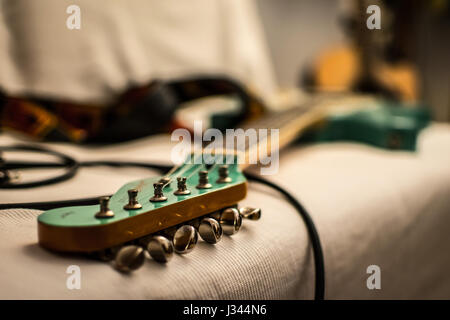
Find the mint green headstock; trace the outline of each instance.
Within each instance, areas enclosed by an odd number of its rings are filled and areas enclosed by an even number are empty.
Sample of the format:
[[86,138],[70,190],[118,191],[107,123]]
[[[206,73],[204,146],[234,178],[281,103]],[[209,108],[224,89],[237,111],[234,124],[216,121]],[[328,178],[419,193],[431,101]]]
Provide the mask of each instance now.
[[[154,183],[160,182],[161,177],[154,177],[135,181],[128,183],[122,187],[110,198],[109,209],[115,214],[111,218],[97,218],[96,214],[100,209],[99,205],[68,207],[53,209],[42,213],[38,218],[38,230],[39,242],[42,246],[53,250],[73,252],[91,252],[115,246],[168,228],[235,204],[245,197],[247,188],[246,180],[237,164],[228,165],[228,170],[231,181],[226,183],[217,183],[219,176],[218,170],[220,165],[214,165],[208,172],[209,181],[212,186],[208,189],[196,189],[199,181],[198,170],[204,170],[204,165],[196,164],[185,164],[170,174],[171,181],[162,190],[168,200],[160,202],[150,202],[149,200],[154,194]],[[128,189],[138,189],[137,201],[143,206],[139,209],[127,210],[123,208],[128,202]],[[188,177],[186,185],[190,195],[175,195],[174,192],[177,188],[177,179],[178,175]]]

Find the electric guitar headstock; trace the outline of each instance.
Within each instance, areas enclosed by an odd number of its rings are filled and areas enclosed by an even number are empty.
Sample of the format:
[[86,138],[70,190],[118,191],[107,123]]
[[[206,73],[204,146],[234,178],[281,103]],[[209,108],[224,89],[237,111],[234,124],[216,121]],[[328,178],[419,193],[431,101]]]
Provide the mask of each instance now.
[[[258,220],[261,214],[260,209],[247,207],[237,208],[238,202],[245,198],[247,191],[247,181],[241,170],[249,164],[247,160],[250,154],[260,154],[262,144],[271,145],[267,157],[272,151],[277,151],[294,140],[304,130],[323,121],[332,112],[353,110],[362,107],[369,108],[373,101],[359,98],[341,99],[325,97],[313,100],[307,108],[297,108],[266,117],[258,122],[248,123],[248,128],[279,128],[278,144],[273,146],[271,133],[257,137],[255,141],[245,146],[245,151],[238,156],[245,158],[244,164],[237,158],[239,150],[226,151],[226,157],[212,165],[207,165],[197,159],[198,155],[191,155],[183,165],[174,167],[165,176],[143,179],[128,183],[121,188],[110,198],[101,198],[99,205],[67,207],[46,211],[38,217],[38,236],[40,245],[48,249],[63,252],[77,252],[94,254],[105,260],[114,259],[119,270],[126,271],[138,268],[144,261],[145,248],[156,261],[165,262],[175,253],[188,253],[197,243],[198,235],[207,242],[212,243],[219,241],[223,233],[231,235],[238,231],[244,218]],[[230,154],[233,161],[226,159]],[[222,165],[225,161],[229,165]]]
[[[125,184],[110,198],[100,198],[98,205],[68,207],[53,209],[45,212],[38,217],[38,232],[39,244],[48,249],[61,252],[71,252],[92,253],[105,258],[112,257],[117,254],[116,263],[121,270],[133,269],[130,264],[133,257],[143,261],[143,246],[158,261],[167,261],[174,251],[181,253],[189,252],[197,242],[198,234],[207,242],[215,243],[221,239],[222,232],[230,235],[238,231],[243,217],[255,220],[260,217],[260,210],[251,208],[237,208],[237,203],[246,197],[247,189],[247,182],[236,161],[229,165],[196,163],[192,155],[187,162],[182,165],[175,167],[164,176],[138,180]],[[115,252],[122,246],[127,245],[119,253]]]

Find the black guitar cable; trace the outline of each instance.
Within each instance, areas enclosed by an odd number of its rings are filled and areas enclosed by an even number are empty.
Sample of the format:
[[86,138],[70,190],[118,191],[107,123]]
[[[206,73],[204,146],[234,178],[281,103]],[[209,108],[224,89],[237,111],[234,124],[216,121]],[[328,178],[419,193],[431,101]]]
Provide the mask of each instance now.
[[[0,180],[0,189],[17,189],[38,187],[52,184],[65,181],[73,177],[77,172],[80,164],[73,158],[62,153],[38,146],[26,145],[14,145],[12,146],[0,147],[0,152],[8,151],[31,152],[39,153],[57,157],[61,161],[58,163],[40,163],[18,162],[5,162],[2,158],[0,161],[0,171],[1,175]],[[45,168],[47,167],[63,167],[66,171],[57,176],[37,181],[21,183],[15,183],[8,174],[9,170],[20,169],[30,169]]]
[[[18,184],[4,180],[2,184],[0,180],[0,188],[16,189],[21,188],[28,188],[42,186],[64,181],[73,177],[77,172],[80,167],[104,166],[123,167],[138,167],[152,169],[159,171],[164,174],[171,169],[171,166],[151,163],[112,161],[93,161],[79,162],[72,158],[64,154],[55,151],[40,147],[24,145],[7,147],[0,147],[0,151],[22,151],[39,152],[59,158],[60,162],[4,162],[0,163],[0,169],[4,172],[13,169],[50,168],[66,168],[65,172],[59,176],[34,182]],[[243,172],[248,180],[266,185],[281,193],[287,200],[299,213],[305,223],[312,246],[315,266],[315,300],[323,300],[325,295],[325,280],[324,259],[323,252],[318,232],[310,215],[300,202],[290,193],[280,186],[259,176],[248,172]],[[46,210],[66,206],[91,205],[98,204],[98,197],[88,198],[60,201],[24,203],[0,204],[0,209],[24,208],[42,210]]]
[[[39,146],[25,145],[15,145],[11,146],[1,146],[0,151],[31,152],[40,153],[58,158],[59,162],[41,162],[19,161],[10,161],[6,162],[0,158],[0,189],[19,189],[39,187],[53,184],[65,181],[73,177],[78,171],[80,167],[104,166],[123,167],[139,167],[161,171],[170,169],[170,167],[163,165],[145,163],[124,161],[89,161],[79,162],[73,158],[65,154]],[[66,170],[63,173],[54,177],[49,178],[36,181],[22,183],[18,183],[10,179],[8,172],[11,170],[24,169],[22,170],[33,169],[43,169],[45,168],[62,168]]]
[[312,245],[315,265],[315,300],[323,300],[325,293],[325,278],[324,259],[323,252],[318,232],[310,215],[299,201],[290,193],[280,186],[255,174],[245,172],[244,174],[248,180],[260,183],[268,186],[276,190],[285,196],[288,201],[298,212],[303,219],[305,223],[310,239]]

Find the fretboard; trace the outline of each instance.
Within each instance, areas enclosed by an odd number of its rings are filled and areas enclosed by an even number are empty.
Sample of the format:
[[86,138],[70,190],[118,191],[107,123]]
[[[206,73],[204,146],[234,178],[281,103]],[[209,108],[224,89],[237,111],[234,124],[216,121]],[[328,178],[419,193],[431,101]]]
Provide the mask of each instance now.
[[[276,112],[268,112],[260,118],[244,123],[236,128],[230,135],[225,132],[224,139],[227,141],[234,139],[233,148],[230,148],[224,145],[223,141],[209,143],[207,147],[209,150],[226,149],[226,153],[239,153],[241,157],[244,156],[246,160],[241,163],[241,169],[255,163],[251,160],[257,159],[257,163],[265,161],[261,157],[261,148],[265,148],[263,154],[270,156],[274,151],[278,152],[296,139],[309,128],[323,121],[333,112],[340,112],[373,105],[374,97],[339,94],[317,95],[297,107],[282,111]],[[253,139],[249,138],[253,134]],[[236,133],[240,130],[240,134]],[[256,140],[254,137],[256,133]]]

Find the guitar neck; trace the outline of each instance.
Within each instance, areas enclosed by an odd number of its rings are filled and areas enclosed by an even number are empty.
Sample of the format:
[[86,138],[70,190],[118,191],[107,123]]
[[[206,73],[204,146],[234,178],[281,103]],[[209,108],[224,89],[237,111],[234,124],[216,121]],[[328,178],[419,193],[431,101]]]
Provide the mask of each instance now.
[[238,156],[231,159],[238,159],[241,170],[255,164],[268,165],[274,152],[278,152],[295,140],[304,132],[313,126],[325,120],[330,113],[345,112],[373,105],[374,97],[343,94],[340,94],[324,94],[316,95],[297,107],[278,112],[269,112],[257,119],[243,123],[237,129],[227,129],[224,136],[219,132],[219,140],[215,135],[213,141],[199,148],[194,147],[193,152],[195,159],[202,159],[202,154],[218,156],[216,163],[228,162],[228,155]]
[[[320,121],[322,117],[318,114],[317,110],[309,108],[309,105],[302,105],[302,106],[279,112],[271,112],[260,118],[246,123],[241,127],[245,131],[255,129],[257,136],[257,140],[252,143],[246,143],[244,154],[246,161],[239,166],[244,169],[252,164],[248,159],[257,159],[258,164],[263,160],[260,153],[260,149],[264,147],[268,156],[282,149],[296,139],[304,130]],[[272,138],[278,139],[276,147]],[[274,135],[274,130],[277,130],[276,137]],[[276,148],[279,150],[274,150]]]
[[[242,170],[251,165],[247,159],[257,159],[258,163],[262,160],[259,152],[262,147],[266,148],[268,157],[274,152],[279,151],[294,141],[306,131],[313,126],[325,121],[328,116],[332,113],[341,112],[346,112],[362,108],[367,108],[373,106],[375,101],[373,97],[368,95],[328,94],[323,94],[314,97],[297,107],[279,112],[271,112],[258,119],[243,124],[242,129],[245,131],[249,129],[255,129],[259,135],[255,143],[249,144],[247,139],[244,153],[246,161],[241,166]],[[272,141],[273,129],[278,130],[276,150],[272,148],[273,145]],[[261,135],[259,129],[263,130]],[[264,133],[267,128],[267,134]]]

